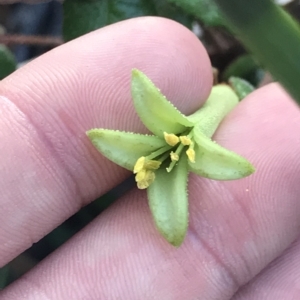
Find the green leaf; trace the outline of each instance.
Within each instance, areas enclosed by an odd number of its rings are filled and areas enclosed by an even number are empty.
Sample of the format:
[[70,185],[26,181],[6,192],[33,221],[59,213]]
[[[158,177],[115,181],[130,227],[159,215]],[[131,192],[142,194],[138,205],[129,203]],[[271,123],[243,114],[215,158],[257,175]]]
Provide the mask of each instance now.
[[247,49],[253,54],[257,61],[269,71],[274,79],[279,81],[300,105],[300,86],[299,82],[300,74],[300,30],[299,23],[294,20],[287,12],[270,0],[215,0],[222,11]]
[[240,100],[241,100],[247,96],[248,94],[252,93],[255,89],[250,83],[245,80],[241,78],[236,77],[232,77],[230,78],[229,79],[229,83],[232,87],[238,96]]
[[186,127],[190,127],[194,124],[173,106],[152,82],[147,76],[138,70],[134,69],[132,72],[132,77],[131,88],[134,105],[137,112],[141,120],[148,129],[156,135],[162,137],[164,136],[164,132],[172,133],[176,134],[185,131]]
[[166,145],[165,141],[156,136],[148,135],[144,135],[127,132],[118,131],[105,129],[93,129],[88,131],[87,130],[87,135],[95,147],[106,157],[110,160],[119,165],[131,171],[132,171],[135,164],[138,158],[149,155],[152,152]]
[[9,49],[5,46],[0,44],[0,80],[1,80],[16,70],[16,61],[14,56]]
[[146,15],[156,15],[155,7],[152,1],[146,0],[65,0],[63,4],[64,13],[63,24],[63,35],[66,42],[94,30],[119,21],[135,17]]
[[197,18],[201,21],[207,26],[220,26],[227,27],[227,26],[226,22],[221,14],[219,9],[215,3],[213,1],[209,0],[188,0],[190,1],[184,0],[167,0],[172,3],[173,3],[182,8],[185,12],[190,14]]
[[187,183],[188,176],[187,163],[187,158],[184,154],[180,159],[175,168],[169,173],[162,167],[155,172],[156,177],[154,182],[147,188],[148,193],[149,205],[157,228],[164,238],[170,243],[176,247],[181,245],[185,237],[188,226],[188,206]]
[[204,177],[216,180],[232,180],[242,178],[250,175],[255,171],[254,167],[244,158],[235,153],[224,148],[219,145],[203,134],[198,127],[194,127],[194,138],[196,142],[195,147],[196,158],[194,163],[189,162],[190,171]]

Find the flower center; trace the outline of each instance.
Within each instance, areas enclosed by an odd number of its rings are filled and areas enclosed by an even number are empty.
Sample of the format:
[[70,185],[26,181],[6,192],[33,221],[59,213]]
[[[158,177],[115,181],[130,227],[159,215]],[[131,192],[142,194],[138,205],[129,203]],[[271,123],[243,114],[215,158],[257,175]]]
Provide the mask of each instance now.
[[190,162],[195,163],[195,158],[194,143],[192,139],[192,132],[190,132],[186,135],[178,136],[172,133],[168,133],[164,132],[164,138],[167,144],[161,148],[153,152],[146,157],[143,156],[138,159],[134,167],[133,173],[136,174],[135,178],[137,185],[139,189],[144,189],[148,188],[155,178],[155,174],[154,170],[158,169],[164,161],[170,158],[171,161],[168,168],[166,168],[167,172],[171,172],[174,167],[179,160],[182,153],[184,147],[188,146],[188,149],[186,150],[186,154]]

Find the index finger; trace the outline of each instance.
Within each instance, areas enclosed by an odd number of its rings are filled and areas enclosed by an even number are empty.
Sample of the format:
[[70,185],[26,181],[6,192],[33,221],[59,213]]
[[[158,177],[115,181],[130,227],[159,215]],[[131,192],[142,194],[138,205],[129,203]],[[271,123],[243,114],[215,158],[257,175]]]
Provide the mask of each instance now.
[[200,106],[209,94],[212,80],[211,68],[207,54],[198,39],[187,29],[172,21],[159,18],[140,18],[116,24],[97,31],[57,48],[29,64],[0,83],[0,103],[1,107],[0,130],[1,145],[0,150],[1,181],[0,218],[2,222],[0,230],[0,266],[30,246],[74,213],[81,207],[105,192],[124,179],[128,173],[110,162],[95,150],[85,135],[86,130],[96,127],[142,132],[146,130],[134,112],[130,94],[130,74],[132,68],[137,68],[145,72],[171,101],[184,113],[190,113]]

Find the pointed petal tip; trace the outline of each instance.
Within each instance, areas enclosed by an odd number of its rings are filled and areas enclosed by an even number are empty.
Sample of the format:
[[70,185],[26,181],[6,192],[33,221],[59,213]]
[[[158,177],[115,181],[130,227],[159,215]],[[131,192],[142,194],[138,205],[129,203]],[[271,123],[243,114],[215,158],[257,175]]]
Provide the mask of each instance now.
[[249,165],[249,171],[247,175],[244,177],[251,175],[256,172],[256,168],[249,162],[248,161]]
[[139,70],[135,68],[133,68],[131,72],[132,79],[136,78],[137,77],[142,76],[145,74]]
[[156,88],[152,82],[150,78],[148,78],[148,76],[141,71],[135,68],[132,69],[131,78],[131,87],[133,90],[133,85],[137,85],[140,89],[141,88],[141,84],[145,85],[149,83],[155,87]]
[[241,156],[240,157],[240,161],[241,159],[240,165],[240,169],[237,169],[237,173],[240,175],[235,179],[239,179],[247,177],[253,174],[256,170],[256,168],[245,158]]
[[93,136],[95,132],[95,130],[93,129],[88,130],[86,131],[86,135],[91,139]]
[[180,237],[170,240],[168,240],[169,243],[176,248],[179,248],[182,244],[184,240],[184,237]]
[[182,244],[184,241],[186,234],[186,229],[185,231],[180,233],[178,231],[177,233],[173,232],[167,232],[163,230],[161,229],[163,228],[158,228],[158,230],[163,238],[171,245],[175,247],[175,248],[179,248]]
[[86,134],[90,140],[92,140],[96,138],[102,137],[104,135],[105,131],[106,130],[102,129],[94,128],[95,129],[91,129],[87,131],[86,130]]

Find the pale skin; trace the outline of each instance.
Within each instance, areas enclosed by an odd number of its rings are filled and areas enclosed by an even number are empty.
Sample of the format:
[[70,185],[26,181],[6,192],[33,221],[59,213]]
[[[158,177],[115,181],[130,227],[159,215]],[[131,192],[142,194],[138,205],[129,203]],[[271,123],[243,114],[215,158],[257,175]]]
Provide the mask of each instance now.
[[[178,250],[167,243],[158,233],[154,227],[148,207],[145,191],[134,189],[119,200],[67,243],[27,274],[0,293],[1,300],[15,299],[165,299],[217,299],[251,300],[258,299],[300,299],[300,270],[297,263],[300,257],[300,243],[298,239],[300,227],[300,145],[299,141],[300,115],[298,107],[278,84],[270,84],[247,97],[222,123],[214,137],[223,146],[240,154],[253,163],[257,170],[252,176],[241,180],[226,182],[213,181],[191,175],[189,183],[190,215],[189,231],[183,244]],[[95,150],[85,134],[86,130],[96,127],[142,132],[147,132],[133,109],[129,90],[131,68],[141,69],[184,114],[193,113],[208,96],[212,83],[211,66],[205,50],[195,36],[182,26],[169,20],[154,18],[141,18],[109,26],[57,48],[24,67],[0,83],[0,191],[0,266],[4,265],[44,236],[77,211],[125,179],[130,173],[112,163]]]

